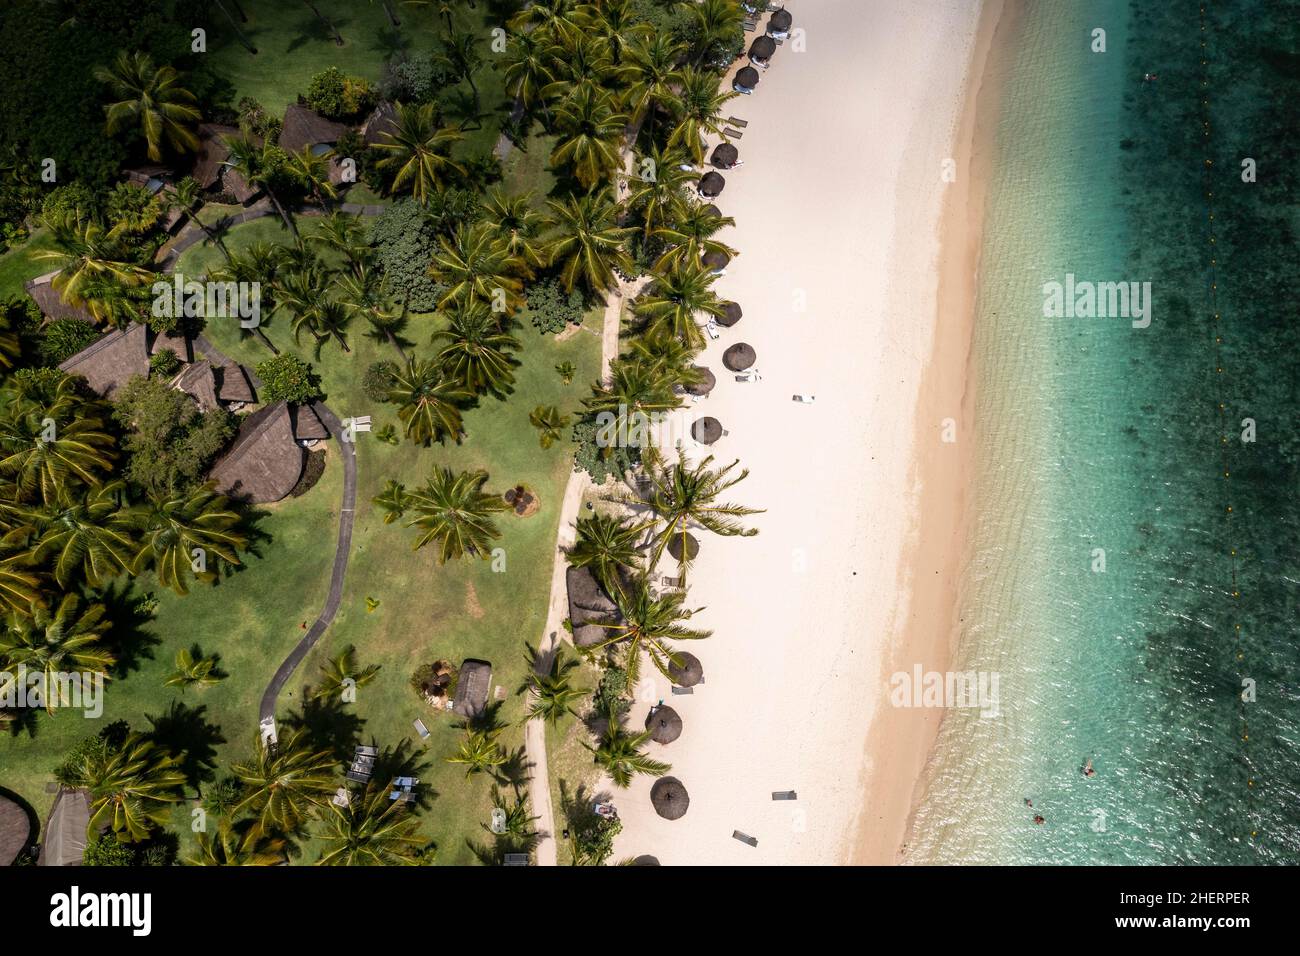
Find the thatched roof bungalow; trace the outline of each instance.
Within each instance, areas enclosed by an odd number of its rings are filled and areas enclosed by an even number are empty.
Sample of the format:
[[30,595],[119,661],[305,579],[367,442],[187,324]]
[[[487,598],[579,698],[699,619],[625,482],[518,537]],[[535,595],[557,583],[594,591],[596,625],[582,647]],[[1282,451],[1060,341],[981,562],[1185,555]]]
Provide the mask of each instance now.
[[274,502],[284,498],[296,485],[303,471],[304,452],[295,440],[289,407],[281,400],[244,417],[235,441],[211,469],[209,476],[221,494],[260,503]]
[[609,621],[621,619],[617,606],[587,567],[569,567],[565,573],[569,604],[569,615],[575,645],[579,647],[594,646],[608,639],[609,635],[607,629],[591,622],[598,621]]
[[59,365],[60,369],[69,374],[82,376],[93,391],[108,399],[134,375],[148,376],[150,355],[147,338],[147,327],[138,323],[133,323],[124,330],[111,331]]
[[279,140],[281,148],[293,152],[298,152],[304,147],[311,147],[314,152],[318,152],[318,147],[331,147],[349,131],[349,127],[341,123],[332,121],[299,104],[292,104],[287,108]]
[[217,395],[221,401],[229,403],[250,403],[256,401],[256,397],[246,371],[241,365],[230,363],[219,366],[216,370],[217,374]]
[[308,405],[293,405],[290,409],[293,425],[294,436],[298,441],[311,442],[327,439],[329,435],[328,430],[316,412]]
[[65,303],[60,292],[53,287],[52,280],[58,274],[57,270],[26,281],[24,288],[37,304],[42,314],[51,321],[62,319],[75,319],[92,324],[96,324],[94,319],[84,307]]
[[82,866],[90,818],[89,794],[84,790],[60,789],[45,824],[38,862],[39,866]]
[[490,663],[482,660],[467,659],[461,665],[458,672],[457,688],[453,702],[453,712],[460,716],[470,719],[479,717],[484,713],[490,692],[492,671]]
[[396,118],[398,114],[393,104],[387,101],[381,101],[367,118],[362,126],[361,134],[366,146],[373,146],[379,143],[386,143],[390,141],[390,135],[398,129]]
[[242,136],[240,130],[235,127],[215,124],[201,124],[198,128],[199,146],[191,175],[203,189],[227,194],[243,205],[260,193],[260,188],[250,185],[239,172],[226,164],[229,156],[229,149],[225,140]]
[[31,836],[31,823],[25,808],[16,801],[0,792],[0,866],[11,866],[29,843]]

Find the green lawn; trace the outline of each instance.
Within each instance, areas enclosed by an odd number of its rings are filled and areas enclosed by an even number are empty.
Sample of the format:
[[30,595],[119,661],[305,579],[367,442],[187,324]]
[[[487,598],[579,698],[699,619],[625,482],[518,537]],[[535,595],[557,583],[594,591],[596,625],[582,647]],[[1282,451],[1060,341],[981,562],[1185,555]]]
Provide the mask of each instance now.
[[53,267],[50,263],[39,261],[35,258],[35,253],[56,248],[52,235],[46,228],[37,228],[25,243],[0,255],[0,299],[25,294],[24,283],[28,280],[51,271]]

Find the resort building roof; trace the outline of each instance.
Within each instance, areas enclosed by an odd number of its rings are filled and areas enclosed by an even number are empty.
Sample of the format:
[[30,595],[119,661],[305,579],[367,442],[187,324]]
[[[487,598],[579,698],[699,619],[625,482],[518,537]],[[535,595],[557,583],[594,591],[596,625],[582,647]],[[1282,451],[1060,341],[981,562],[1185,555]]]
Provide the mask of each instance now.
[[485,661],[468,659],[461,664],[453,706],[453,712],[463,717],[470,718],[481,716],[485,709],[490,691],[491,677],[491,664]]
[[302,473],[304,452],[295,440],[288,406],[282,400],[244,417],[235,441],[211,469],[209,476],[222,494],[262,503],[274,502],[284,498],[296,485]]

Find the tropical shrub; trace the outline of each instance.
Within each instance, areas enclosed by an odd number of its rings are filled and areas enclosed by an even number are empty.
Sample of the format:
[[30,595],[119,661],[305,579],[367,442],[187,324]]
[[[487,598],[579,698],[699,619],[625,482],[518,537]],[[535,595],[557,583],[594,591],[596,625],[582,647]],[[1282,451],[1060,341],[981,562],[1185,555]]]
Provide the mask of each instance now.
[[86,347],[97,339],[100,333],[94,326],[78,319],[58,319],[46,326],[39,341],[38,350],[43,360],[51,366],[57,365]]
[[543,334],[560,332],[570,324],[580,324],[584,315],[584,300],[582,292],[578,289],[566,293],[558,278],[552,277],[528,287],[527,296],[527,310],[533,325]]
[[255,372],[262,381],[262,398],[267,404],[282,400],[290,402],[305,403],[313,401],[323,396],[319,375],[315,373],[311,365],[290,354],[283,354],[257,364]]
[[352,120],[374,108],[376,97],[368,82],[363,78],[345,75],[336,67],[330,67],[312,77],[304,98],[307,105],[317,113],[334,120]]

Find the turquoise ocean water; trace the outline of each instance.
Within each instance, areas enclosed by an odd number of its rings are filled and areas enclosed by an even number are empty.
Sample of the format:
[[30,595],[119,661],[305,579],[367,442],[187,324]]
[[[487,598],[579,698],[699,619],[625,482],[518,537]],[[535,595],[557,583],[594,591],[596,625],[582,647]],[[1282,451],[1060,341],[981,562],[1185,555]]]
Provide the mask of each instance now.
[[[962,632],[957,668],[999,674],[1001,716],[954,710],[945,717],[907,852],[916,863],[1294,863],[1300,860],[1300,438],[1300,336],[1292,291],[1297,274],[1296,136],[1286,115],[1300,96],[1300,14],[1291,3],[1030,2],[1006,75],[985,227],[976,330],[978,470],[974,538],[961,592]],[[1081,281],[1151,282],[1152,324],[1140,330],[1127,318],[1043,318],[1043,284],[1069,273]],[[1267,172],[1251,184],[1240,179],[1245,156]],[[1095,28],[1105,29],[1105,53],[1091,50]],[[1246,418],[1255,421],[1255,441],[1241,441]]]

